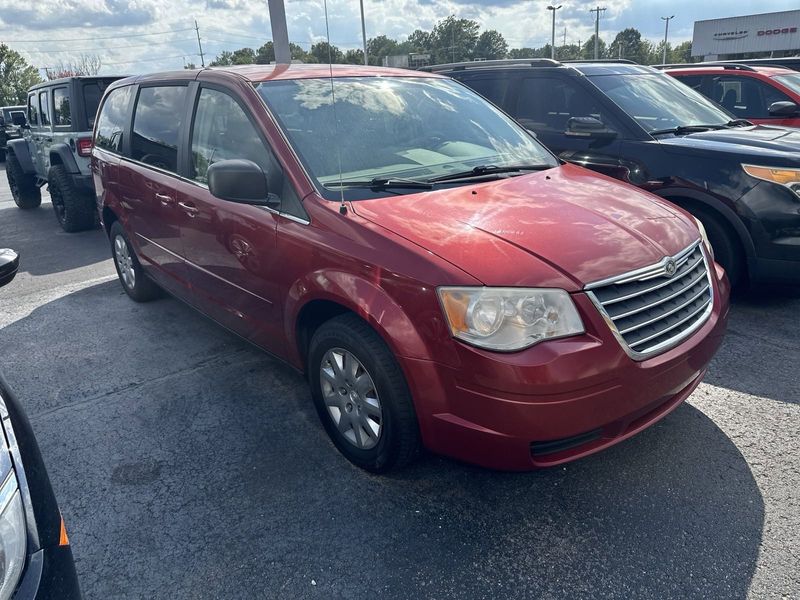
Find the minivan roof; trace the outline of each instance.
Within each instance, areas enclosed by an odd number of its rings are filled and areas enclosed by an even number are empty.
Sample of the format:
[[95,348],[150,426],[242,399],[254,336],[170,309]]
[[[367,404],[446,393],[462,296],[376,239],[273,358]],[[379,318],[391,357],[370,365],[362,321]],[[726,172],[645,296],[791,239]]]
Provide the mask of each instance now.
[[210,67],[203,69],[160,72],[131,77],[117,84],[133,83],[146,81],[151,82],[161,80],[178,80],[183,79],[194,80],[203,72],[227,73],[244,79],[253,83],[276,80],[311,79],[327,78],[331,76],[335,78],[359,76],[366,77],[418,77],[423,78],[440,77],[437,75],[413,70],[372,66],[333,64],[304,64],[294,63],[289,65],[283,64],[259,64]]
[[569,61],[560,62],[556,60],[539,58],[531,59],[518,59],[483,61],[471,61],[423,67],[423,70],[435,73],[446,74],[454,72],[481,72],[501,70],[537,69],[567,69],[571,68],[588,75],[611,74],[639,74],[656,72],[651,67],[640,65],[624,60],[617,62],[613,60],[605,59],[601,60]]

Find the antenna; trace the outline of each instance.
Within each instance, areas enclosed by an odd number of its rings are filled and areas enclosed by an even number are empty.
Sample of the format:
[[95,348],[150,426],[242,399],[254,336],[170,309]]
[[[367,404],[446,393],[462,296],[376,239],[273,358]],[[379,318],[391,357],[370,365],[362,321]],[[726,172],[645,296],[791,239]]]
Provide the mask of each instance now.
[[328,46],[329,68],[332,103],[332,109],[334,121],[334,126],[337,140],[336,149],[338,163],[339,177],[340,203],[339,212],[344,216],[347,212],[347,208],[345,203],[342,171],[341,151],[338,142],[339,137],[338,124],[338,119],[336,113],[336,108],[332,66],[332,56],[329,29],[329,24],[327,8],[327,0],[324,0],[324,10],[326,29],[326,37]]

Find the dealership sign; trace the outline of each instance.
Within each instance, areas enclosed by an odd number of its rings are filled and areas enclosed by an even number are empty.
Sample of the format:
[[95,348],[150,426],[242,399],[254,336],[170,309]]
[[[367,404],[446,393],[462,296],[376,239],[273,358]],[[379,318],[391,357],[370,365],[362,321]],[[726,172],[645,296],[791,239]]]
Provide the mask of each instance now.
[[780,12],[716,19],[695,22],[692,49],[693,56],[704,56],[715,57],[721,55],[731,55],[747,53],[782,51],[794,51],[800,53],[800,10]]

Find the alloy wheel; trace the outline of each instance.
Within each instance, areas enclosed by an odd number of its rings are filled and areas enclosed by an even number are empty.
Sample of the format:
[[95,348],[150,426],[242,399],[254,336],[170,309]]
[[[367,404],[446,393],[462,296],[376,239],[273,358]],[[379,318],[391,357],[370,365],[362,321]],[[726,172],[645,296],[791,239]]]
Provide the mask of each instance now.
[[114,240],[114,256],[119,272],[124,284],[130,289],[134,288],[136,281],[136,277],[132,257],[126,241],[123,236],[117,235]]
[[320,368],[320,380],[324,402],[332,421],[344,438],[357,448],[363,450],[374,448],[380,440],[383,427],[382,407],[374,381],[362,363],[350,352],[341,348],[332,348],[324,354]]

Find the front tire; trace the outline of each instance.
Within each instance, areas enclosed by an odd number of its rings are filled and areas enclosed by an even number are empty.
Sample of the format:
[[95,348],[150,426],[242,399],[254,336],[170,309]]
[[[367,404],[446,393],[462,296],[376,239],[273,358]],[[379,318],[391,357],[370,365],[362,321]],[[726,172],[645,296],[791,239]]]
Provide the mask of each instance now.
[[71,233],[95,228],[97,220],[94,199],[87,193],[76,188],[72,178],[63,165],[52,165],[48,172],[48,186],[55,215],[60,225],[64,231]]
[[16,157],[13,153],[8,153],[6,163],[6,171],[9,187],[16,205],[21,209],[27,210],[39,207],[41,203],[41,191],[36,184],[35,176],[24,172],[21,165]]
[[148,302],[161,296],[161,290],[145,273],[119,221],[115,221],[110,228],[111,251],[117,273],[121,284],[124,290],[130,298],[137,302]]
[[729,227],[722,223],[720,219],[705,211],[698,210],[693,212],[704,226],[714,253],[715,261],[725,269],[732,288],[738,287],[746,283],[746,261],[742,247],[734,231]]
[[326,321],[313,335],[309,349],[308,372],[314,403],[324,427],[337,449],[350,461],[361,468],[376,473],[382,473],[408,464],[419,454],[421,447],[419,429],[410,393],[404,376],[393,354],[384,342],[368,324],[354,314],[345,314]]

